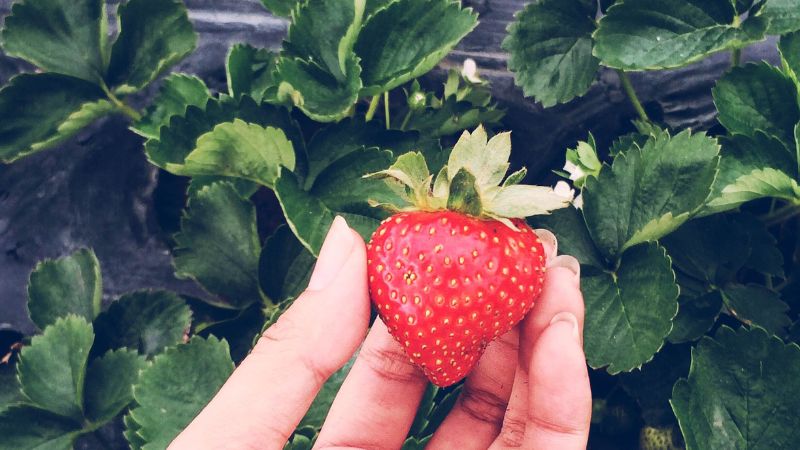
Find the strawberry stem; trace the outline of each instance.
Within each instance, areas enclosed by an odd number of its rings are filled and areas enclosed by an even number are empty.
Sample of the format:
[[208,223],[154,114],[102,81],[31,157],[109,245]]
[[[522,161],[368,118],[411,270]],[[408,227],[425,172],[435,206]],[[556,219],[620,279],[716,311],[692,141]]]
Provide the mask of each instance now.
[[372,97],[372,98],[365,116],[365,122],[368,122],[372,120],[374,116],[380,101],[380,95],[376,95]]

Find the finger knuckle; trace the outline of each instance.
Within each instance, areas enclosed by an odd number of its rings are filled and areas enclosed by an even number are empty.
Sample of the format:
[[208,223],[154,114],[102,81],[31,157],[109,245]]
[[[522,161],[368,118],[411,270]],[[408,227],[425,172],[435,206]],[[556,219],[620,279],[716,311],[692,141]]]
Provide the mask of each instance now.
[[467,415],[480,422],[489,424],[500,428],[503,422],[505,415],[507,406],[507,402],[496,394],[486,389],[466,383],[459,398],[462,409]]
[[505,448],[520,448],[523,446],[525,434],[526,424],[525,420],[515,415],[507,414],[504,420],[502,428],[497,440],[500,445]]
[[424,382],[426,377],[411,363],[407,355],[400,349],[368,347],[365,346],[360,352],[359,357],[372,372],[381,380],[399,383],[409,383]]
[[534,411],[531,411],[528,418],[528,422],[536,428],[540,430],[548,431],[556,434],[580,436],[587,432],[587,424],[583,423],[583,421],[575,420],[571,420],[567,417],[553,418],[541,415]]

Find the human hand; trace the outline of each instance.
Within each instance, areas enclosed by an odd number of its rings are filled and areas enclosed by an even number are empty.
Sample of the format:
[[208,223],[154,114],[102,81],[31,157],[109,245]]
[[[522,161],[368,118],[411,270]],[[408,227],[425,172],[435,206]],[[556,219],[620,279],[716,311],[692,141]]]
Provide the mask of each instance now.
[[[366,253],[364,241],[338,217],[329,232],[307,289],[266,333],[213,399],[171,445],[170,449],[281,449],[309,407],[327,377],[343,366],[361,345],[358,357],[336,397],[316,443],[315,449],[396,449],[402,446],[428,382],[423,373],[411,363],[379,318],[368,333],[370,306],[366,276]],[[521,324],[488,346],[482,358],[466,380],[458,401],[428,444],[428,449],[498,449],[513,448],[569,450],[586,448],[591,414],[591,393],[582,345],[584,308],[579,286],[579,263],[571,256],[556,256],[556,241],[551,233],[538,231],[548,255],[548,268],[543,291],[533,310]]]

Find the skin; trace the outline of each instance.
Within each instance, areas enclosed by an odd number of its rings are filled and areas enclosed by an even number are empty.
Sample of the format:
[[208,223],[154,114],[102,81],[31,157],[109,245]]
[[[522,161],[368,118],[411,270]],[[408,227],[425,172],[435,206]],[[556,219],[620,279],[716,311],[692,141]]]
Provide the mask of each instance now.
[[[315,449],[400,449],[411,425],[428,381],[419,369],[413,366],[379,319],[368,331],[370,307],[366,276],[366,253],[364,241],[338,216],[329,232],[307,289],[269,330],[212,400],[171,445],[169,449],[281,449],[327,378],[345,364],[359,347],[359,355],[336,398],[315,445]],[[537,230],[549,259],[543,292],[530,315],[510,332],[490,344],[474,371],[468,376],[458,402],[429,442],[427,449],[541,449],[574,450],[586,448],[591,417],[591,393],[582,345],[584,307],[579,285],[579,264],[572,256],[557,256],[557,242],[550,232]]]

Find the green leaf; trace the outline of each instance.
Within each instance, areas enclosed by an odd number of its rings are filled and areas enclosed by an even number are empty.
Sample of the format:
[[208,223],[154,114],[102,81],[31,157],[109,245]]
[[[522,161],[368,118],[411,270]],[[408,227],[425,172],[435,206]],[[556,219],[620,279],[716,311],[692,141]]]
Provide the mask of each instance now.
[[734,47],[739,48],[763,38],[766,26],[766,20],[753,16],[741,26],[735,23],[736,12],[731,0],[663,0],[656,2],[649,0],[624,0],[609,8],[606,15],[600,20],[598,28],[594,35],[596,41],[594,53],[606,66],[627,70],[653,70],[679,67],[700,60],[712,53]]
[[316,429],[321,428],[333,403],[333,402],[355,361],[358,354],[357,352],[343,367],[331,375],[322,387],[309,408],[306,414],[297,427],[310,426]]
[[167,164],[167,170],[176,174],[190,176],[200,175],[205,176],[221,176],[246,179],[271,188],[278,175],[281,166],[291,170],[295,170],[295,152],[291,142],[287,139],[282,130],[245,122],[236,118],[233,122],[228,122],[217,125],[213,130],[200,136],[197,141],[195,150],[190,153],[181,164]]
[[149,160],[154,164],[165,169],[169,164],[178,165],[183,163],[188,155],[196,148],[198,138],[204,134],[212,131],[217,125],[239,119],[249,123],[281,129],[292,142],[298,153],[297,170],[305,169],[304,142],[297,125],[287,113],[285,109],[265,104],[258,105],[249,95],[237,100],[222,95],[220,99],[209,99],[204,107],[188,106],[185,114],[171,117],[169,125],[160,129],[159,139],[149,139],[145,146],[145,151]]
[[615,274],[593,270],[584,271],[581,282],[586,305],[585,350],[589,365],[594,368],[607,366],[607,371],[612,374],[636,368],[649,361],[662,346],[672,327],[672,320],[678,309],[677,299],[679,291],[669,259],[664,249],[654,242],[631,248],[623,254]]
[[550,215],[543,215],[531,217],[528,221],[535,227],[549,230],[557,237],[559,250],[561,253],[574,256],[581,264],[601,268],[605,266],[603,258],[592,240],[581,212],[575,208],[563,208],[552,212]]
[[368,239],[386,214],[377,208],[370,207],[367,200],[374,199],[380,203],[392,203],[399,200],[379,201],[393,194],[382,180],[362,179],[363,175],[376,172],[391,165],[390,153],[373,149],[353,153],[330,167],[310,191],[303,190],[297,177],[289,171],[283,171],[275,184],[275,191],[289,226],[304,246],[316,256],[337,213],[346,219],[349,226],[356,230],[364,239]]
[[247,44],[236,44],[229,50],[226,66],[229,93],[231,97],[238,98],[243,95],[248,95],[258,102],[264,100],[267,96],[267,91],[277,87],[277,81],[275,75],[277,56],[268,50],[255,48]]
[[129,443],[132,450],[141,450],[147,443],[138,433],[140,426],[132,417],[129,411],[123,418],[124,429],[123,434],[128,443]]
[[483,209],[475,178],[466,168],[461,168],[455,175],[450,184],[449,195],[447,201],[447,209],[460,212],[467,215],[476,216],[480,216]]
[[471,133],[464,131],[454,146],[447,163],[448,178],[452,180],[463,167],[475,176],[477,185],[481,187],[488,186],[498,186],[502,181],[509,167],[508,161],[511,153],[511,143],[510,132],[501,133],[489,139],[484,128],[480,126]]
[[779,294],[763,286],[753,284],[743,285],[733,284],[722,288],[722,297],[729,313],[741,321],[749,325],[754,323],[773,334],[783,335],[791,322],[787,314],[789,306],[782,301]]
[[6,17],[2,37],[2,47],[6,55],[25,59],[43,70],[71,76],[97,84],[102,83],[105,67],[105,59],[103,54],[107,39],[107,23],[105,3],[103,0],[28,0],[13,3],[10,16]]
[[793,80],[800,90],[800,31],[792,33],[780,37],[779,48],[781,56],[783,69],[786,74],[793,79]]
[[497,109],[495,105],[480,105],[467,101],[460,101],[454,97],[448,97],[438,108],[428,107],[420,111],[414,111],[403,130],[416,130],[426,136],[435,137],[449,136],[469,129],[473,129],[482,124],[488,126],[498,125],[505,114],[504,110]]
[[428,72],[465,36],[477,25],[477,16],[470,8],[462,9],[459,2],[448,0],[398,0],[379,10],[366,21],[355,45],[355,52],[361,58],[363,70],[361,76],[365,83],[361,96],[375,95],[387,91]]
[[100,314],[95,321],[94,327],[97,338],[92,350],[94,354],[102,354],[109,350],[125,348],[136,350],[141,354],[150,357],[160,352],[165,348],[181,342],[191,323],[191,311],[183,299],[169,291],[138,291],[123,295],[109,306],[107,310]]
[[54,260],[46,260],[38,263],[31,274],[28,287],[28,309],[32,321],[41,329],[53,324],[58,318],[73,314],[84,318],[88,321],[92,321],[100,313],[102,296],[102,279],[99,262],[91,249],[82,249],[68,256]]
[[688,379],[679,380],[674,386],[671,403],[685,440],[687,449],[763,449],[792,448],[800,438],[800,422],[793,412],[800,408],[800,392],[795,381],[800,374],[800,349],[795,345],[786,345],[778,339],[770,336],[762,330],[741,328],[735,331],[723,326],[713,338],[704,338],[692,352],[692,361]]
[[87,361],[94,337],[91,325],[82,318],[72,315],[58,320],[44,330],[43,334],[33,337],[30,345],[22,349],[17,369],[23,393],[33,405],[52,412],[78,421],[82,420],[84,407],[83,398]]
[[800,1],[796,0],[768,0],[761,8],[758,13],[758,16],[769,19],[769,26],[767,30],[767,34],[774,35],[781,35],[792,32],[800,31]]
[[296,297],[307,287],[316,259],[292,233],[291,229],[284,225],[277,229],[265,244],[260,257],[259,268],[259,276],[261,289],[275,304],[280,303],[288,299]]
[[676,267],[695,278],[713,284],[722,285],[734,279],[739,269],[744,266],[751,252],[751,245],[749,231],[734,221],[732,216],[716,215],[691,221],[683,225],[675,232],[666,237],[662,242],[667,249]]
[[590,233],[601,252],[608,257],[614,256],[639,243],[656,240],[673,231],[689,218],[692,213],[701,206],[709,194],[717,171],[719,146],[716,141],[701,133],[682,132],[673,137],[664,131],[650,137],[641,150],[637,146],[616,156],[611,167],[604,167],[597,177],[588,177],[583,191],[584,205],[583,210]]
[[314,135],[308,144],[308,174],[305,179],[304,187],[309,190],[318,176],[335,162],[354,152],[368,148],[375,148],[392,151],[396,156],[411,150],[419,151],[422,144],[419,133],[411,131],[405,132],[394,130],[387,130],[375,121],[365,122],[359,119],[346,119],[336,124],[333,124],[321,130]]
[[40,450],[72,450],[74,441],[80,433],[80,425],[70,420],[47,411],[30,406],[16,406],[7,410],[0,412],[0,435],[3,439],[0,443],[0,449],[5,450],[33,449]]
[[97,87],[89,83],[74,78],[53,74],[23,74],[14,77],[9,84],[0,90],[0,155],[0,161],[10,163],[20,158],[54,146],[72,136],[87,124],[111,111],[108,102],[100,101],[104,93]]
[[714,101],[719,112],[719,121],[732,134],[742,134],[753,137],[757,131],[762,131],[781,140],[789,148],[794,148],[794,127],[800,120],[800,108],[797,101],[790,101],[797,98],[798,91],[793,81],[778,69],[765,63],[758,63],[734,68],[719,80],[713,90]]
[[360,30],[365,6],[367,0],[306,0],[294,12],[284,45],[284,53],[317,65],[340,83],[344,83],[348,77],[348,61],[351,57],[354,44]]
[[508,67],[515,75],[516,84],[521,86],[525,95],[533,97],[545,107],[563,103],[586,93],[597,75],[599,61],[592,53],[593,42],[592,37],[595,27],[596,4],[581,0],[546,0],[529,4],[516,18],[509,28],[509,34],[502,47],[510,53]]
[[710,330],[716,321],[722,307],[722,297],[719,291],[713,291],[697,297],[693,297],[682,295],[679,298],[679,308],[678,313],[673,322],[673,328],[667,338],[670,343],[681,343],[694,341],[703,336],[706,332]]
[[722,189],[721,196],[709,202],[709,207],[719,210],[725,210],[754,199],[766,197],[772,197],[786,200],[790,202],[797,202],[800,197],[800,187],[796,181],[785,173],[771,168],[757,169],[736,179],[736,181]]
[[217,297],[221,306],[240,309],[263,299],[258,284],[258,261],[261,248],[256,225],[255,207],[250,200],[242,199],[230,183],[217,183],[199,190],[190,200],[181,220],[181,232],[175,235],[177,246],[173,252],[174,262],[177,277],[194,279],[207,291]]
[[[756,182],[760,178],[768,182],[772,178],[777,182],[787,185],[789,190],[784,195],[790,195],[792,181],[785,174],[795,174],[796,168],[792,155],[786,151],[785,145],[775,138],[768,136],[764,132],[756,131],[753,136],[736,135],[719,138],[721,145],[719,171],[710,196],[700,215],[710,214],[731,209],[749,200],[767,195],[774,190]],[[747,189],[758,189],[753,192]],[[768,167],[770,172],[764,172]]]
[[197,77],[180,73],[174,73],[165,78],[158,95],[149,108],[143,119],[134,125],[131,130],[148,139],[158,139],[161,127],[169,125],[172,116],[184,116],[189,105],[202,108],[207,103],[211,94],[203,81]]
[[114,418],[132,402],[133,396],[132,388],[138,379],[139,371],[147,366],[145,360],[134,350],[124,350],[110,351],[90,364],[86,376],[85,401],[86,415],[88,419],[96,423],[104,423]]
[[110,62],[106,78],[109,86],[121,93],[129,93],[138,91],[154,80],[162,73],[191,53],[195,48],[197,37],[189,20],[186,7],[181,0],[130,0],[119,6],[120,33],[112,49]]
[[688,346],[667,346],[656,354],[652,361],[644,365],[641,369],[628,373],[624,373],[619,376],[619,381],[624,390],[634,397],[641,408],[644,421],[649,425],[660,425],[674,421],[669,401],[674,383],[681,377],[688,376],[690,361],[690,352]]
[[169,444],[191,421],[213,397],[233,371],[234,367],[229,355],[228,344],[212,336],[206,339],[195,336],[188,343],[173,347],[155,357],[152,364],[141,372],[138,383],[134,387],[134,399],[138,405],[131,412],[131,416],[138,425],[136,432],[146,443],[142,448],[146,450],[166,448]]
[[240,178],[236,178],[219,176],[193,176],[190,180],[187,189],[187,195],[191,197],[201,190],[205,187],[213,184],[223,182],[231,184],[240,196],[244,199],[248,199],[254,195],[260,188],[260,185],[254,182]]
[[345,117],[358,98],[358,94],[362,87],[360,62],[355,55],[350,54],[345,62],[346,78],[340,82],[334,77],[314,64],[298,58],[283,57],[278,61],[277,68],[280,81],[278,88],[278,101],[289,101],[305,113],[309,118],[322,122],[330,122],[337,121]]

